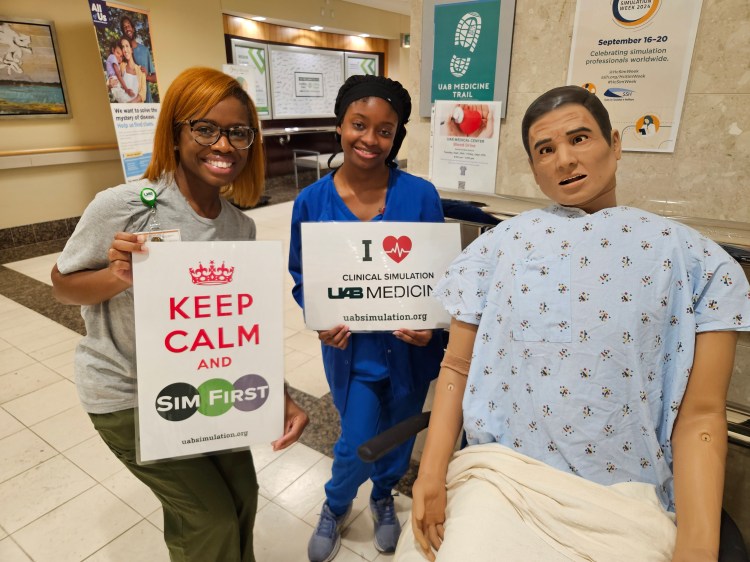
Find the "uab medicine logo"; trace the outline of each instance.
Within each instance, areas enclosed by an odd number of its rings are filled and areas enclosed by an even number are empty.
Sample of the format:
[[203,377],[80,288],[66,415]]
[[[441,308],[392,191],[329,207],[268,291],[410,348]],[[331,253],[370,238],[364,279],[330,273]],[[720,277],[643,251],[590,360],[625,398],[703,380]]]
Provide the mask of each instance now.
[[213,417],[224,414],[234,407],[240,411],[247,412],[259,409],[267,400],[269,393],[269,384],[263,377],[257,374],[246,374],[232,383],[224,379],[216,378],[205,381],[197,388],[188,383],[180,382],[171,384],[162,389],[156,399],[155,406],[157,413],[163,418],[169,421],[182,421],[191,417],[196,411],[206,416]]

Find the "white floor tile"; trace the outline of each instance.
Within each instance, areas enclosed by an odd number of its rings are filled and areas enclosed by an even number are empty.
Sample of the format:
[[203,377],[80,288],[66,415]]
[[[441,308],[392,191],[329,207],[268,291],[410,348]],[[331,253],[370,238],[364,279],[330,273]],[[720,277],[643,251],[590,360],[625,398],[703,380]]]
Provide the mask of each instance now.
[[149,488],[139,480],[127,469],[124,468],[105,480],[101,484],[105,487],[128,505],[142,516],[146,517],[152,513],[160,506],[160,502]]
[[97,433],[87,413],[78,404],[31,427],[33,431],[60,452],[64,451],[98,434]]
[[296,368],[305,363],[313,358],[311,355],[292,349],[285,353],[284,361],[285,369],[287,372],[292,370]]
[[73,332],[74,335],[67,339],[58,343],[28,353],[37,360],[42,361],[55,357],[64,353],[74,351],[82,337],[81,335]]
[[162,506],[160,505],[158,509],[157,509],[148,516],[147,519],[149,521],[163,534],[164,527],[164,523],[163,519],[164,519]]
[[59,455],[26,471],[19,475],[0,484],[0,524],[7,532],[12,533],[95,485],[96,482],[63,456]]
[[13,536],[20,546],[37,562],[53,562],[81,560],[102,548],[141,520],[138,514],[101,486],[97,485],[18,531]]
[[318,356],[310,359],[306,362],[293,369],[287,369],[285,377],[287,382],[293,387],[317,398],[320,398],[330,392],[322,361],[322,356],[318,352]]
[[22,430],[25,426],[15,418],[2,408],[0,408],[0,440],[12,434]]
[[269,502],[257,516],[254,532],[254,546],[255,556],[258,561],[278,561],[301,562],[307,560],[307,543],[313,529],[309,526],[279,506]]
[[75,377],[75,368],[74,361],[71,361],[56,367],[53,370],[64,377],[69,380],[74,381]]
[[4,266],[51,286],[51,280],[50,276],[53,265],[55,264],[60,252],[23,260],[4,264]]
[[254,444],[250,447],[256,472],[258,473],[269,464],[284,455],[298,445],[294,445],[280,451],[273,451],[272,446],[266,443],[260,443],[258,444]]
[[3,482],[51,458],[56,455],[55,450],[28,429],[23,429],[0,440],[0,482]]
[[0,351],[2,351],[12,347],[11,344],[4,339],[0,338]]
[[123,465],[115,456],[103,441],[97,434],[83,442],[65,451],[64,455],[93,478],[99,482],[101,482],[123,469]]
[[0,559],[4,562],[31,562],[31,558],[28,557],[18,545],[14,542],[12,538],[8,537],[0,541]]
[[45,365],[54,370],[62,366],[70,364],[74,362],[75,354],[75,348],[69,349],[57,355],[52,356],[40,361]]
[[[68,335],[76,333],[63,326],[47,318],[40,315],[35,315],[31,321],[18,326],[11,332],[6,332],[5,339],[15,346],[26,352],[30,349],[38,349],[33,344],[40,340],[53,336]],[[46,344],[42,341],[41,347]]]
[[301,519],[311,510],[320,504],[325,498],[324,484],[331,478],[332,459],[324,457],[274,498],[274,502]]
[[62,380],[62,376],[41,364],[34,362],[31,364],[0,376],[0,403],[4,403],[15,399],[40,389]]
[[[33,354],[47,348],[58,345],[73,339],[77,342],[81,337],[78,333],[58,325],[53,327],[45,334],[36,334],[32,337],[25,338],[24,341],[13,344],[20,350],[28,354]],[[58,353],[54,353],[56,356]]]
[[36,329],[47,327],[52,321],[41,315],[24,307],[20,309],[12,311],[0,315],[0,337],[8,339],[25,335],[33,334]]
[[[285,310],[284,315],[284,327],[297,331],[301,331],[306,329],[302,309],[294,302],[295,308]],[[285,295],[285,297],[291,299],[291,295]]]
[[293,336],[285,340],[285,345],[293,349],[312,355],[321,354],[320,341],[316,332],[306,330],[302,332],[299,332]]
[[6,531],[0,525],[0,540],[4,539],[7,535]]
[[121,535],[90,557],[86,558],[86,562],[130,562],[137,561],[160,562],[170,562],[169,553],[161,532],[149,522],[144,520]]
[[322,458],[322,454],[304,445],[298,443],[291,447],[287,453],[258,472],[258,480],[263,496],[272,499],[284,490]]
[[372,516],[368,508],[360,513],[349,525],[342,534],[342,543],[355,553],[369,561],[374,560],[379,554],[373,543],[374,532]]
[[30,426],[79,404],[77,393],[74,384],[67,380],[63,379],[58,382],[3,404],[5,409],[25,425]]
[[34,359],[28,355],[13,347],[0,351],[0,376],[17,370],[35,363]]

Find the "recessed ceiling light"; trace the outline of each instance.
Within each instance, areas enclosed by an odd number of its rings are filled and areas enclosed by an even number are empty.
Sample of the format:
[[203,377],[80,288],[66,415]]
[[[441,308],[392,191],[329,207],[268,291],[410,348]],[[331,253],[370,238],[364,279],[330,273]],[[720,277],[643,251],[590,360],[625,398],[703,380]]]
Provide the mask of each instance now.
[[369,38],[370,36],[370,35],[366,33],[361,33],[363,34],[359,34],[359,37],[364,38]]
[[264,21],[268,18],[261,16],[256,16],[249,19],[260,22]]
[[314,25],[316,26],[311,26],[310,29],[314,31],[322,31],[324,28],[322,26]]

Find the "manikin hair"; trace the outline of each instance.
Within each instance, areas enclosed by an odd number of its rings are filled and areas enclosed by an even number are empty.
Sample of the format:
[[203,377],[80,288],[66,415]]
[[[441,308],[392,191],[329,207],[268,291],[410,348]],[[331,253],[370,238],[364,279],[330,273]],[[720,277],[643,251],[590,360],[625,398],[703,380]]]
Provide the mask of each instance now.
[[579,104],[586,108],[598,124],[607,143],[611,145],[612,126],[608,112],[599,98],[588,90],[578,86],[563,86],[549,90],[540,96],[528,107],[522,121],[522,137],[524,146],[528,156],[531,157],[529,141],[529,129],[539,119],[548,113],[566,104]]

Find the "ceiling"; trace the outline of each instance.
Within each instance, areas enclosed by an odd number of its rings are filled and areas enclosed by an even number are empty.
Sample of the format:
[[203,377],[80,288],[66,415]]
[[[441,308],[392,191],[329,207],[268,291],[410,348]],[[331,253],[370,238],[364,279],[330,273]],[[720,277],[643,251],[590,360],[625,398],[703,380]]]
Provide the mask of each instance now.
[[344,1],[387,11],[410,15],[410,0],[344,0]]

